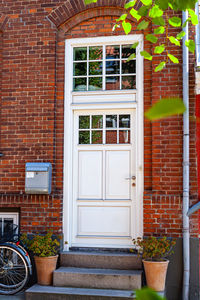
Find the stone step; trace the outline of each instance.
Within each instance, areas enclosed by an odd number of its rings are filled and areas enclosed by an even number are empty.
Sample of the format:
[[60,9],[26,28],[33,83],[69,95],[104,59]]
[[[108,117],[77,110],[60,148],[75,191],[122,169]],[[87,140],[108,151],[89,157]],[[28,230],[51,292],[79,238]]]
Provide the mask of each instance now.
[[142,268],[142,263],[141,258],[136,255],[137,254],[128,253],[100,252],[68,251],[64,251],[60,254],[61,266],[71,267],[88,268],[110,269],[133,270],[137,270]]
[[99,289],[92,289],[64,287],[59,287],[45,286],[35,285],[25,291],[25,294],[26,300],[131,300],[135,299],[133,291],[121,290]]
[[73,287],[86,288],[109,289],[130,290],[137,289],[141,289],[141,280],[142,270],[127,270],[105,269],[80,268],[68,267],[61,267],[54,271],[53,276],[53,286]]

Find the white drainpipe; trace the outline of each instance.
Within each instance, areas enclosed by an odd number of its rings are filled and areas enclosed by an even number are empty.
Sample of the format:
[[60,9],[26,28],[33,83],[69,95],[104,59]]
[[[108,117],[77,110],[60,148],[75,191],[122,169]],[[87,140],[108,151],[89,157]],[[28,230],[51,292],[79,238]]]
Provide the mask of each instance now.
[[[183,39],[183,44],[182,48],[183,56],[183,100],[186,107],[186,110],[183,116],[183,205],[182,209],[183,219],[183,287],[182,300],[189,300],[189,289],[190,267],[190,246],[189,223],[189,216],[187,215],[189,208],[189,62],[188,49],[185,45],[185,40],[188,40],[188,22],[184,30],[186,34]],[[184,24],[188,17],[188,11],[182,13],[182,21]]]

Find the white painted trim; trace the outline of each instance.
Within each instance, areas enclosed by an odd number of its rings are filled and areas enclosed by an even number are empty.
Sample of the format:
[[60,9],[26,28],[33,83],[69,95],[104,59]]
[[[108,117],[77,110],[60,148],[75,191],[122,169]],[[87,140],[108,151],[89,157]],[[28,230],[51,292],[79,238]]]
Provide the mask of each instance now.
[[[8,218],[13,219],[13,224],[17,225],[18,227],[19,223],[19,214],[18,212],[14,212],[10,211],[12,212],[0,212],[0,218],[4,219]],[[2,229],[3,231],[3,226]]]
[[[63,226],[64,242],[68,241],[68,245],[64,245],[65,251],[69,248],[71,241],[71,231],[70,216],[72,212],[72,204],[70,200],[73,197],[71,189],[73,185],[73,170],[72,166],[73,142],[73,111],[79,109],[85,109],[114,108],[112,109],[121,108],[136,108],[136,130],[137,134],[136,141],[136,155],[137,159],[136,166],[137,173],[136,186],[136,194],[139,200],[137,201],[136,218],[141,221],[137,223],[136,236],[143,236],[143,204],[144,178],[144,164],[143,160],[144,152],[144,141],[143,92],[144,88],[143,71],[143,58],[139,53],[143,48],[143,35],[138,35],[118,36],[84,38],[72,39],[66,40],[65,47],[65,78],[64,101],[64,169],[63,194],[64,192],[63,201]],[[110,44],[120,44],[133,43],[138,41],[139,43],[137,48],[136,71],[137,69],[136,82],[136,90],[124,91],[109,91],[87,92],[72,92],[72,68],[73,46],[77,46]],[[106,95],[106,94],[129,93],[136,93],[136,100],[133,104],[125,103],[87,103],[80,104],[74,103],[72,106],[72,95],[88,95],[99,93]]]
[[97,109],[123,109],[136,108],[137,106],[135,102],[124,102],[116,103],[118,102],[113,103],[108,102],[104,103],[81,103],[73,103],[71,104],[71,108],[74,110],[80,110]]
[[15,221],[14,223],[15,225],[19,225],[19,214],[18,212],[14,212],[10,211],[12,212],[0,212],[0,218],[11,218]]
[[[130,90],[103,90],[101,91],[83,91],[77,92],[73,91],[72,94],[72,96],[76,96],[76,95],[80,96],[81,95],[85,96],[86,93],[90,95],[99,95],[100,92],[102,96],[103,95],[111,95],[109,94],[113,95],[118,94],[116,95],[121,94],[130,94]],[[136,93],[136,90],[132,89],[134,90],[131,90],[131,94],[134,93],[132,94]]]

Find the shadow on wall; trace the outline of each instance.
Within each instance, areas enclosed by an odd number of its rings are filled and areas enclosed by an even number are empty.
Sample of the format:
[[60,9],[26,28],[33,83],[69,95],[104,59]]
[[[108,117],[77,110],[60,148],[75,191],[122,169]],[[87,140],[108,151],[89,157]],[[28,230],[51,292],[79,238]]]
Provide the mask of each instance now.
[[[170,260],[167,276],[166,285],[166,296],[167,300],[178,300],[182,299],[181,290],[182,292],[182,277],[183,273],[182,248],[182,238],[178,238],[176,244],[173,255],[171,255]],[[199,240],[196,238],[190,238],[190,266],[191,270],[190,275],[190,300],[198,300],[200,295],[199,292]]]

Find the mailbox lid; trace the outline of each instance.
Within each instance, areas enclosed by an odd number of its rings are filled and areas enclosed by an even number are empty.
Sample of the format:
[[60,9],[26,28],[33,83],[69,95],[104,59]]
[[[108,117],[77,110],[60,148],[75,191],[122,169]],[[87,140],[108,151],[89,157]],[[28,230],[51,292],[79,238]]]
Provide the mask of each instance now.
[[37,163],[26,163],[26,172],[44,172],[51,171],[52,165],[51,167],[51,163],[39,163],[35,162]]

